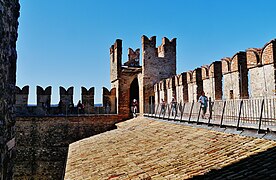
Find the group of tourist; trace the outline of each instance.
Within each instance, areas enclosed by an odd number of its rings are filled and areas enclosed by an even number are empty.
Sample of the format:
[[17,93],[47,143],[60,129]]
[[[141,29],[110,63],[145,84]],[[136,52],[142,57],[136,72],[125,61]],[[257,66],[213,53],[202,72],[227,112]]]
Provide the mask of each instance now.
[[[202,91],[201,95],[198,100],[198,102],[199,102],[201,106],[200,107],[202,111],[202,117],[203,119],[207,118],[205,116],[207,110],[208,104],[208,100],[207,96],[206,96],[204,91]],[[171,112],[172,114],[170,115],[174,116],[177,116],[177,102],[175,97],[173,97],[171,103],[170,102],[171,108]],[[160,101],[161,107],[161,114],[164,115],[166,110],[166,101],[165,103],[164,99],[161,99],[161,103]]]

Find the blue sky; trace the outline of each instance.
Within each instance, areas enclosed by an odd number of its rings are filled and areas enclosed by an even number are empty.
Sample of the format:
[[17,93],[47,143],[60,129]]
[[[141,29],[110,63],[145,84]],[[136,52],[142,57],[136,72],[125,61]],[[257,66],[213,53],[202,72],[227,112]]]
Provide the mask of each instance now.
[[220,59],[224,57],[232,57],[236,52],[245,50],[252,47],[263,47],[265,43],[276,37],[276,9],[276,0],[207,0],[142,0],[138,1],[122,0],[43,0],[21,0],[21,15],[19,19],[19,35],[17,45],[18,56],[17,67],[17,86],[22,87],[26,85],[30,86],[29,104],[36,104],[36,85],[44,87],[52,86],[52,103],[58,103],[59,97],[59,85],[68,88],[74,85],[74,100],[75,104],[80,98],[81,85],[87,88],[96,87],[95,103],[100,103],[102,87],[110,89],[109,68],[109,47],[118,39],[123,39],[123,62],[127,60],[127,49],[130,47],[134,49],[141,48],[141,36],[157,36],[157,45],[161,44],[162,37],[177,38],[177,74],[193,69]]

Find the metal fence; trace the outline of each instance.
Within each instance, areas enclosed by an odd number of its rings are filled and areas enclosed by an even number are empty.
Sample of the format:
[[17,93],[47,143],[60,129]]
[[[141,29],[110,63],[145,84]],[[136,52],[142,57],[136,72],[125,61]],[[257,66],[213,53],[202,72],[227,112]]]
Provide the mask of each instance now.
[[179,103],[175,106],[171,104],[166,104],[162,106],[161,104],[153,105],[144,105],[144,115],[149,117],[160,118],[170,120],[175,120],[188,122],[203,123],[210,125],[228,126],[232,126],[238,129],[245,128],[251,128],[258,129],[258,131],[265,130],[269,129],[275,131],[276,129],[276,98],[266,98],[262,99],[250,99],[228,100],[211,101],[209,100],[207,110],[204,118],[202,108],[200,103],[195,101],[191,102]]

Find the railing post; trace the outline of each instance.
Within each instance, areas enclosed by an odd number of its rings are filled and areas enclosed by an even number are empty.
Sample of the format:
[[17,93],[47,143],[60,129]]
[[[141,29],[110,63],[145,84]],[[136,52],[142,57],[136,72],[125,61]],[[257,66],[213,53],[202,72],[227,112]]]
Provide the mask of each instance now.
[[177,103],[175,109],[174,119],[173,117],[174,121],[176,118],[179,106],[179,103]]
[[170,118],[171,113],[172,109],[171,106],[173,105],[169,104],[168,107],[168,112],[169,110],[168,115],[168,121]]
[[163,117],[162,119],[166,118],[165,117],[166,112],[168,105],[168,103],[165,107]]
[[262,100],[261,111],[259,120],[258,133],[261,133],[261,125],[262,117],[264,106],[264,99]]
[[209,97],[209,112],[208,125],[210,125],[210,121],[212,118],[212,113],[213,109],[211,108],[213,108],[211,100],[211,97]]
[[220,127],[223,127],[223,118],[225,110],[226,102],[225,100],[224,103],[221,117]]
[[[162,109],[162,105],[161,103],[161,108],[159,114],[159,119],[161,117]],[[164,110],[165,110],[165,109],[164,108]]]
[[157,104],[157,107],[155,111],[154,117],[158,116],[157,115],[158,110],[159,106],[159,104]]
[[191,117],[194,104],[194,100],[193,99],[192,105],[190,111],[188,122],[189,124],[190,122]]
[[[209,97],[209,120],[212,119],[212,106],[211,97]],[[209,124],[209,121],[208,122]]]
[[199,111],[197,119],[197,124],[199,124],[199,120],[202,107],[201,108],[201,104],[199,110]]
[[241,100],[240,104],[239,113],[237,126],[237,130],[240,130],[243,129],[239,127],[240,123],[241,114],[243,102],[243,100]]
[[182,108],[181,109],[181,114],[180,121],[184,120],[182,119],[184,110],[185,108],[185,103],[184,103]]

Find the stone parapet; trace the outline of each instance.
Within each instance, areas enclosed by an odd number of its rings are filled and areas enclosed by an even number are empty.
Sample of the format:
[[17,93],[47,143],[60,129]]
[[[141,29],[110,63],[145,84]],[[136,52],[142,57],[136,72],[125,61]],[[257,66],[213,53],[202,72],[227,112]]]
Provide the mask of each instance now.
[[62,179],[65,168],[66,159],[68,152],[68,148],[69,144],[82,139],[90,137],[97,134],[112,130],[116,128],[115,124],[121,121],[127,117],[117,115],[92,115],[88,116],[55,116],[33,117],[17,117],[16,128],[17,129],[16,136],[16,149],[17,157],[15,163],[14,179],[55,179],[53,180]]

